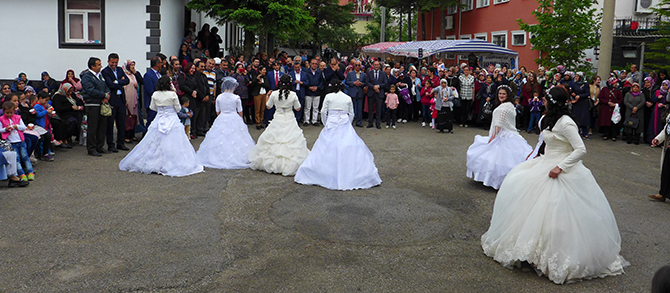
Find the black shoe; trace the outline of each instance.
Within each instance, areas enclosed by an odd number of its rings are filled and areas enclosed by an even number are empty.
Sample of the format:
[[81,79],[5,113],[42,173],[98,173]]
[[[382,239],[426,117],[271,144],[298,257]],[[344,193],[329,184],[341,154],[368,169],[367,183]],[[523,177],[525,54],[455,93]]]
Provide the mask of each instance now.
[[109,154],[110,152],[106,150],[102,149],[97,149],[97,152],[100,154]]
[[365,128],[372,128],[373,126],[373,124],[367,124],[369,125]]
[[117,148],[119,150],[128,151],[131,150],[124,145],[118,145]]
[[262,128],[260,126],[256,126],[256,129],[259,130]]
[[90,151],[89,150],[88,155],[96,157],[100,157],[102,156],[99,152],[95,151]]
[[354,126],[358,127],[361,127],[362,129],[363,125],[361,124],[357,124]]
[[118,149],[116,147],[112,146],[110,147],[108,147],[108,151],[114,153],[118,153]]
[[308,123],[303,123],[304,128],[305,127],[311,125]]
[[381,129],[381,125],[379,124],[377,124],[376,127],[377,129]]
[[9,188],[18,187],[25,187],[29,185],[29,181],[24,181],[16,180],[18,181],[12,180],[10,178],[8,185]]

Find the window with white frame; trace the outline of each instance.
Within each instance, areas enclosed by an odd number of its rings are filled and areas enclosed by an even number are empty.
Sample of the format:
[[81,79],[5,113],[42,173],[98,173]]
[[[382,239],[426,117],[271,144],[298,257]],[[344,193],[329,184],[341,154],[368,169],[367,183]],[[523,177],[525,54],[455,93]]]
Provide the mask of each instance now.
[[477,33],[479,34],[474,34],[474,39],[482,40],[484,41],[488,41],[487,37],[487,33]]
[[452,5],[451,5],[447,7],[447,15],[449,15],[456,14],[458,9],[458,5],[456,4]]
[[530,43],[531,47],[533,46],[532,41],[532,40],[535,36],[536,35],[530,32],[528,32],[528,43]]
[[465,35],[461,35],[460,34],[459,39],[463,40],[467,40],[471,39],[471,35],[467,34]]
[[456,39],[455,35],[447,35],[449,36],[445,36],[445,40],[456,40]]
[[104,38],[105,34],[104,19],[104,0],[59,0],[59,39],[60,47],[67,47],[71,45],[84,48],[99,47],[104,48]]
[[461,6],[462,4],[462,10],[460,11],[469,11],[473,9],[473,0],[460,0]]
[[525,46],[526,44],[526,32],[524,31],[513,31],[511,32],[512,38],[512,46]]
[[493,0],[495,5],[496,4],[497,4],[509,2],[511,0]]
[[477,0],[477,8],[488,7],[490,4],[490,0]]
[[492,41],[490,42],[492,43],[499,46],[506,48],[507,48],[507,31],[499,31],[497,32],[491,32]]

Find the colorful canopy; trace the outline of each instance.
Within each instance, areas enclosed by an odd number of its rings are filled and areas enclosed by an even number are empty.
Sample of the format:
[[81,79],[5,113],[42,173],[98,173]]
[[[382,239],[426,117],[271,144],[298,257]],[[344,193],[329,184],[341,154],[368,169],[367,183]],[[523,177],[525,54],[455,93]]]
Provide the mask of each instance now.
[[371,53],[385,53],[385,50],[391,47],[397,46],[403,44],[407,43],[405,42],[380,42],[382,43],[378,43],[366,46],[362,48],[362,52]]
[[409,57],[418,57],[418,49],[423,48],[423,58],[440,53],[477,53],[477,55],[487,54],[508,55],[518,56],[518,53],[512,50],[481,40],[475,40],[444,40],[420,41],[410,42],[386,49],[384,53]]

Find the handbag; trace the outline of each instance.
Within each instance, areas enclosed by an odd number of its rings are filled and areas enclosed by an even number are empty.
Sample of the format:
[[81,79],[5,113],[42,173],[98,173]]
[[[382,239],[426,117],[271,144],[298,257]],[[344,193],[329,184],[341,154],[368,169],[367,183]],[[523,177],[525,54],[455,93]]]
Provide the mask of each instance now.
[[400,89],[400,94],[403,98],[404,100],[407,104],[411,104],[412,103],[410,94],[408,86]]
[[639,120],[636,116],[636,114],[632,114],[631,116],[627,118],[624,122],[624,126],[625,126],[629,127],[633,129],[637,129],[639,124]]
[[126,131],[130,131],[135,129],[136,119],[137,119],[137,115],[132,115],[128,108],[127,110],[126,123]]
[[108,117],[112,115],[112,109],[109,103],[102,103],[100,107],[100,114],[103,116]]

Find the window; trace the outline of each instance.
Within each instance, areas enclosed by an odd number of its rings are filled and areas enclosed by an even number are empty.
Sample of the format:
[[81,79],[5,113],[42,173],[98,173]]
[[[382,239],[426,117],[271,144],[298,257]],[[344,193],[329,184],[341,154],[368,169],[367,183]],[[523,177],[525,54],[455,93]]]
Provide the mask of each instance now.
[[528,40],[531,46],[532,47],[533,47],[532,40],[535,36],[533,33],[529,32],[528,35]]
[[494,4],[497,4],[509,2],[511,0],[494,0]]
[[487,41],[487,33],[476,33],[478,34],[474,34],[474,39],[483,40],[483,41]]
[[477,8],[488,7],[490,3],[490,0],[477,0]]
[[445,40],[454,40],[456,39],[455,35],[447,35],[449,36],[445,36]]
[[455,13],[457,13],[458,5],[455,4],[450,6],[447,9],[447,15],[457,14]]
[[460,34],[459,39],[463,40],[467,40],[471,39],[471,35],[467,34],[468,35],[461,35]]
[[462,10],[460,11],[469,11],[473,9],[473,0],[460,0],[462,6]]
[[497,32],[493,32],[491,33],[492,39],[492,43],[499,46],[506,48],[507,48],[507,31],[499,31]]
[[59,48],[86,48],[105,49],[104,0],[59,0]]
[[526,44],[526,32],[524,31],[512,31],[511,36],[512,34],[512,46],[525,46]]

